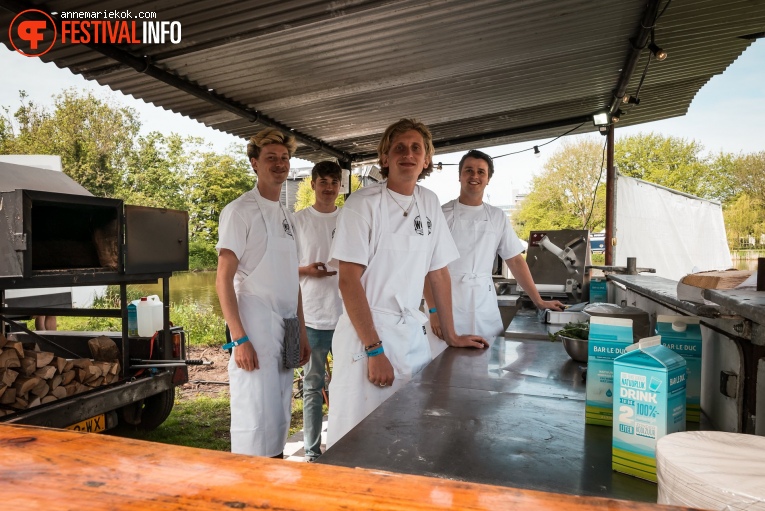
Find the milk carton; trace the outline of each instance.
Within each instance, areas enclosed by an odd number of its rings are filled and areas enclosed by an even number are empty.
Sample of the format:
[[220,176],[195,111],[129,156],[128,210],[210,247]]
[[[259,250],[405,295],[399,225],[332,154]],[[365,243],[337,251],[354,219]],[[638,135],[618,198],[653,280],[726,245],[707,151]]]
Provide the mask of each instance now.
[[627,353],[614,359],[614,383],[612,461],[613,470],[656,482],[656,464],[655,451],[658,440],[668,434],[685,430],[686,363],[682,357],[662,344],[659,336],[643,339],[638,343],[627,348]]
[[656,329],[661,338],[661,343],[683,357],[686,362],[686,420],[690,422],[700,422],[700,406],[702,355],[702,339],[698,317],[658,315]]
[[612,422],[613,398],[613,360],[625,352],[626,347],[632,344],[633,340],[631,319],[600,317],[594,315],[590,320],[590,326],[588,344],[588,357],[586,387],[586,406],[585,423],[592,424],[611,426]]
[[589,290],[589,303],[608,303],[608,292],[607,281],[605,277],[592,277],[590,281]]

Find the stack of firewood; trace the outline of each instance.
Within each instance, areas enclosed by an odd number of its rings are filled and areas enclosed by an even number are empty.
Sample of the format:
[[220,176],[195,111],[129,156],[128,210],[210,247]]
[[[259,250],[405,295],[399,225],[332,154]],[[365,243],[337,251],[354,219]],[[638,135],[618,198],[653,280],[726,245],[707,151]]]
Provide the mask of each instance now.
[[0,416],[11,414],[19,410],[23,410],[116,382],[119,378],[120,364],[118,360],[107,361],[84,358],[76,359],[66,359],[49,352],[40,351],[36,344],[24,343],[8,339],[0,333]]

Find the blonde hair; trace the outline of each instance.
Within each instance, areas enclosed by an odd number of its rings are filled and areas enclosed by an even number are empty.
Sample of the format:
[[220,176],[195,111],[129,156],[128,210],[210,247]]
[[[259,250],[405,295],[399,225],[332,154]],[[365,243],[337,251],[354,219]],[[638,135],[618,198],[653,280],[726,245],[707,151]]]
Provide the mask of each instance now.
[[258,158],[263,147],[270,144],[279,144],[284,146],[288,151],[290,158],[294,155],[297,145],[294,135],[286,135],[278,129],[272,128],[266,128],[250,138],[247,148],[247,155],[249,159]]
[[390,150],[393,139],[397,136],[414,129],[422,135],[428,160],[428,167],[423,170],[417,180],[422,180],[433,172],[433,157],[435,150],[432,140],[432,136],[426,125],[414,119],[404,118],[389,126],[385,131],[379,144],[377,149],[379,162],[382,176],[387,178],[389,170],[387,166],[383,166],[382,160],[382,156]]

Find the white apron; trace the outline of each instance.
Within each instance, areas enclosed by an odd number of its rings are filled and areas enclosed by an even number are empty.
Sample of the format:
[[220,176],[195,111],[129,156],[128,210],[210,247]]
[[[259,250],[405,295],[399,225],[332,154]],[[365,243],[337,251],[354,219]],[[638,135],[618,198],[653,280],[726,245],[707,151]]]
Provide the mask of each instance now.
[[368,362],[363,343],[349,319],[345,306],[333,335],[333,374],[329,391],[333,401],[329,414],[327,446],[329,447],[342,437],[395,392],[431,361],[430,351],[423,328],[427,318],[419,309],[422,293],[422,284],[428,271],[429,230],[415,193],[415,207],[423,223],[422,234],[407,235],[390,232],[388,211],[385,188],[381,187],[380,236],[375,253],[361,278],[376,330],[383,343],[384,350],[394,369],[395,380],[392,386],[379,387],[368,381]]
[[[483,219],[477,221],[465,220],[461,218],[458,205],[455,201],[451,232],[461,258],[448,264],[451,279],[453,311],[456,335],[475,334],[487,339],[503,334],[504,330],[499,310],[496,292],[492,278],[492,270],[497,253],[498,237],[491,224],[487,205],[483,205],[485,214]],[[445,346],[443,341],[435,339]]]
[[[263,258],[252,273],[239,284],[236,294],[240,317],[246,333],[256,352],[260,368],[252,371],[246,371],[237,367],[233,353],[228,366],[231,400],[231,444],[233,453],[273,457],[283,451],[289,431],[293,376],[293,369],[284,369],[282,356],[284,329],[283,318],[296,317],[299,288],[296,244],[294,238],[282,238],[275,236],[270,225],[266,220],[267,245]],[[265,212],[260,198],[256,197],[265,220]],[[280,204],[286,221],[288,216]],[[295,228],[291,228],[294,237]]]

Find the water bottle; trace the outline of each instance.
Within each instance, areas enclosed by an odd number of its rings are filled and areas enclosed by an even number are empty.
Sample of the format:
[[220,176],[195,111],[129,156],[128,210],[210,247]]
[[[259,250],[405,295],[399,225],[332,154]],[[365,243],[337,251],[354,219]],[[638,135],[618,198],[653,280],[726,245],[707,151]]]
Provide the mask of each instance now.
[[128,312],[128,335],[133,337],[138,336],[137,304],[140,300],[134,300],[129,304],[127,308]]
[[138,335],[141,337],[151,337],[157,331],[154,327],[153,304],[149,301],[147,297],[142,297],[136,306],[137,317]]
[[152,295],[147,297],[147,301],[150,302],[152,309],[152,322],[154,331],[162,330],[164,325],[163,318],[163,303],[157,295]]

